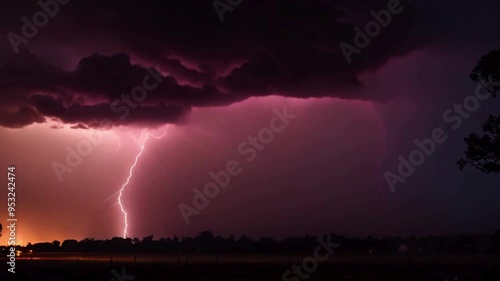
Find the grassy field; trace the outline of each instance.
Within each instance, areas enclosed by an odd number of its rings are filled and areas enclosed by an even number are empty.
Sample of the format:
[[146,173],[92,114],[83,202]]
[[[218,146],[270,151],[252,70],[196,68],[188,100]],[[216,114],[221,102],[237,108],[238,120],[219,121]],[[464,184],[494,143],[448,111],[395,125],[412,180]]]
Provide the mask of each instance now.
[[[308,255],[290,257],[281,255],[255,256],[226,255],[217,257],[213,255],[179,256],[149,255],[114,255],[112,260],[110,255],[94,254],[39,254],[23,257],[16,261],[16,274],[8,273],[6,265],[0,274],[0,280],[10,280],[13,276],[18,281],[41,280],[45,281],[68,280],[76,281],[81,280],[97,281],[102,280],[110,281],[141,280],[232,280],[267,280],[282,281],[283,273],[293,265],[302,264],[302,259]],[[497,258],[490,255],[424,255],[338,254],[324,262],[320,262],[318,269],[310,273],[306,280],[396,280],[434,281],[454,280],[456,275],[459,281],[466,281],[500,281],[500,274],[496,264]],[[121,275],[122,269],[129,276],[135,277],[121,280],[114,273]],[[298,281],[301,279],[290,276],[290,280]]]

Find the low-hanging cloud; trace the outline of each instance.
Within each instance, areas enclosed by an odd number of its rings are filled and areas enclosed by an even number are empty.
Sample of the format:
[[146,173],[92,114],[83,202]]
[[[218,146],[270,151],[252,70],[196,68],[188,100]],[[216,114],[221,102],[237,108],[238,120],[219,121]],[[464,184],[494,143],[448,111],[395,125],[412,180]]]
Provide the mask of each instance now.
[[[182,122],[192,107],[224,106],[256,96],[277,95],[302,98],[315,97],[336,97],[348,99],[386,100],[392,96],[370,96],[358,90],[363,87],[357,77],[363,72],[372,71],[385,64],[390,58],[406,54],[425,45],[428,41],[418,36],[409,37],[410,32],[417,33],[411,16],[413,12],[411,4],[407,9],[408,16],[399,18],[353,63],[347,65],[338,44],[353,37],[356,21],[368,20],[371,10],[382,10],[387,4],[385,0],[331,1],[322,0],[304,1],[248,1],[243,3],[222,22],[214,13],[212,1],[106,1],[106,6],[101,2],[76,0],[61,7],[59,13],[27,43],[19,46],[20,50],[16,55],[6,38],[0,45],[3,54],[0,58],[0,102],[0,126],[17,128],[55,118],[63,123],[82,125],[73,128],[96,127],[103,118],[110,119],[115,126],[140,124],[147,125]],[[123,119],[110,109],[114,101],[141,84],[145,76],[152,70],[161,75],[162,82]],[[4,10],[2,31],[22,33],[23,17],[40,7],[11,1]],[[355,17],[348,11],[356,11]]]

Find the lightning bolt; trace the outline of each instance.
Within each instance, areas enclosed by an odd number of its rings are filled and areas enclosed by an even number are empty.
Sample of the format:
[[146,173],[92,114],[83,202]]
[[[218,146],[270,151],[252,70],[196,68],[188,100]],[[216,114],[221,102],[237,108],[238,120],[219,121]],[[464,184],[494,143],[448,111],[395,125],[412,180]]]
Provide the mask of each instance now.
[[142,142],[138,141],[139,143],[140,150],[138,154],[136,155],[135,160],[133,164],[130,168],[129,171],[129,175],[127,178],[125,183],[123,184],[118,193],[119,194],[118,199],[116,203],[120,206],[121,212],[123,213],[124,221],[123,238],[127,238],[128,222],[128,214],[124,207],[124,205],[122,201],[122,196],[125,189],[133,175],[133,171],[137,164],[139,159],[143,153],[146,143],[151,137],[157,139],[164,137],[166,133],[166,130],[162,135],[158,136],[155,136],[150,133],[144,133],[144,130],[143,130],[139,139],[140,139],[145,135]]

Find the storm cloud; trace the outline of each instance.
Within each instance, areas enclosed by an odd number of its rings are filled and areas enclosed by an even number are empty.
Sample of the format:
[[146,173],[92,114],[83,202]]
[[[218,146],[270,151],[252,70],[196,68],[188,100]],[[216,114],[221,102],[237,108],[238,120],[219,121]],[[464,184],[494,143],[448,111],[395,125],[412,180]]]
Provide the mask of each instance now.
[[[245,1],[233,12],[226,14],[224,23],[220,21],[211,1],[146,1],[75,1],[62,5],[55,1],[42,1],[47,9],[59,9],[57,14],[26,43],[17,43],[20,51],[16,54],[8,37],[1,44],[0,72],[1,102],[0,126],[18,128],[54,117],[64,123],[98,127],[99,120],[106,118],[116,125],[179,123],[192,107],[224,106],[256,96],[278,95],[288,97],[335,97],[366,100],[387,100],[390,96],[367,96],[360,92],[362,85],[358,79],[360,73],[375,70],[392,57],[401,56],[426,45],[427,40],[418,36],[408,37],[409,32],[418,34],[413,21],[413,7],[403,0],[406,15],[393,18],[391,23],[351,64],[347,64],[339,46],[342,41],[352,41],[355,35],[354,28],[372,20],[370,11],[385,9],[388,1]],[[20,18],[25,17],[32,22],[32,16],[41,8],[37,4],[27,5],[12,1],[2,12],[2,31],[22,36],[25,23]],[[143,99],[135,102],[125,119],[112,108],[114,101],[119,100],[115,107],[126,106],[122,94],[129,95],[135,87],[142,84],[149,71],[156,71],[163,81]],[[356,11],[355,16],[348,16],[348,11]]]

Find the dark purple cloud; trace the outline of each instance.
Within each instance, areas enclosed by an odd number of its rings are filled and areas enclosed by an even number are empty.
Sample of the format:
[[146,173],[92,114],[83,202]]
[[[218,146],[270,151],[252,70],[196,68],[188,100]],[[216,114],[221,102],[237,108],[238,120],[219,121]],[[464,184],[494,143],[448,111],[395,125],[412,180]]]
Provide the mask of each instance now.
[[[452,4],[432,4],[425,1],[400,1],[404,12],[392,16],[391,22],[360,53],[353,56],[352,63],[347,63],[339,45],[342,41],[352,44],[355,36],[354,27],[364,28],[367,22],[374,20],[370,12],[386,9],[389,1],[385,0],[332,1],[322,0],[300,1],[272,0],[244,1],[233,11],[224,15],[225,20],[221,22],[211,1],[85,1],[73,0],[66,4],[48,5],[54,15],[45,25],[38,28],[33,37],[13,48],[8,36],[0,44],[1,105],[0,126],[21,127],[37,122],[43,122],[44,117],[58,118],[65,123],[76,122],[91,126],[103,118],[109,118],[114,125],[169,123],[180,123],[191,107],[224,106],[255,96],[279,95],[302,98],[313,97],[336,97],[367,100],[387,100],[398,93],[390,93],[374,96],[359,91],[363,86],[358,79],[360,74],[376,70],[392,58],[403,56],[426,46],[439,44],[441,36],[448,32],[447,41],[459,37],[458,33],[434,27]],[[23,16],[31,21],[41,7],[35,2],[28,4],[10,0],[3,7],[0,19],[2,33],[23,36]],[[133,105],[124,101],[122,94],[129,95],[134,88],[140,85],[153,68],[163,73],[158,87],[147,92],[147,97]],[[124,105],[131,107],[117,115],[116,109]],[[112,104],[118,99],[121,104]],[[22,49],[16,54],[15,48]]]
[[[374,1],[246,1],[220,21],[211,1],[148,1],[81,1],[75,0],[63,5],[58,3],[58,12],[25,43],[18,43],[19,53],[15,54],[8,38],[0,44],[4,54],[0,59],[0,85],[4,90],[0,97],[3,102],[0,125],[7,127],[22,127],[35,122],[43,122],[44,117],[58,118],[63,122],[92,126],[102,118],[109,118],[114,125],[169,123],[180,123],[191,107],[218,106],[228,105],[255,96],[279,95],[297,97],[337,97],[361,99],[384,99],[388,97],[363,96],[355,92],[361,85],[357,78],[360,73],[378,68],[391,57],[405,54],[425,44],[422,38],[407,38],[411,23],[412,8],[406,1],[406,16],[393,19],[393,24],[385,29],[372,45],[361,53],[352,64],[348,64],[338,46],[341,41],[351,42],[354,36],[353,25],[345,21],[346,10],[355,9],[366,16],[362,26],[369,20],[369,11],[386,8],[386,0]],[[30,5],[12,1],[3,9],[2,31],[23,36],[23,15],[29,20],[42,8],[34,3]],[[143,79],[152,70],[147,64],[162,72],[161,83],[136,105],[124,102],[122,94],[129,95],[135,87],[143,84]],[[118,114],[116,109],[123,105],[131,108]],[[22,108],[29,108],[31,113],[14,114]],[[76,59],[78,65],[69,65]],[[56,52],[63,49],[71,52]]]

